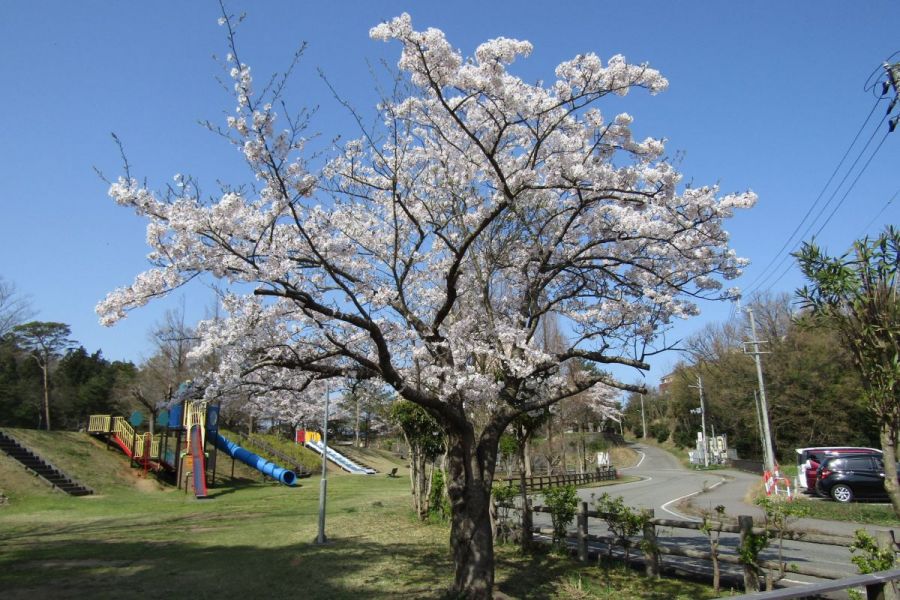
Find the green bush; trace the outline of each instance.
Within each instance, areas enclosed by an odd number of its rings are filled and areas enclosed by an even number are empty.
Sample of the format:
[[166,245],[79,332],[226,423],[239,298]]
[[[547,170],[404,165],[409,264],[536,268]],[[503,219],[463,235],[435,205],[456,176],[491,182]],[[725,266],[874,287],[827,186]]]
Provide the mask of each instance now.
[[649,432],[659,443],[663,443],[669,438],[670,432],[668,426],[663,423],[656,422],[651,424],[649,428]]
[[694,432],[686,428],[677,428],[672,437],[675,444],[680,448],[689,448],[694,446],[695,442]]
[[553,526],[553,543],[559,545],[564,545],[567,529],[574,519],[577,510],[578,498],[574,484],[564,486],[552,487],[543,492],[545,503],[550,512]]
[[439,521],[444,521],[450,517],[450,509],[449,500],[445,492],[444,472],[438,469],[434,471],[431,481],[428,500],[428,512],[429,516]]
[[[619,544],[623,547],[625,555],[625,563],[627,564],[632,542],[631,538],[641,533],[649,518],[648,514],[644,512],[638,512],[624,504],[624,499],[620,496],[614,497],[607,493],[603,493],[595,502],[595,507],[607,524],[610,531],[617,539]],[[608,555],[612,555],[612,545],[610,545]]]

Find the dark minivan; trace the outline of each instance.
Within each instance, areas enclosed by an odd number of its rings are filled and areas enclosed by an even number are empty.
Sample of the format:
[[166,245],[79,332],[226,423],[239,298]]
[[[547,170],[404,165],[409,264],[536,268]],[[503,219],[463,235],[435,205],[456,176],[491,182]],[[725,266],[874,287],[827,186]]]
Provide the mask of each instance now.
[[816,483],[816,490],[820,495],[829,496],[838,502],[844,503],[852,501],[857,498],[876,499],[887,498],[884,482],[884,468],[882,454],[858,454],[837,456],[824,459],[817,472]]

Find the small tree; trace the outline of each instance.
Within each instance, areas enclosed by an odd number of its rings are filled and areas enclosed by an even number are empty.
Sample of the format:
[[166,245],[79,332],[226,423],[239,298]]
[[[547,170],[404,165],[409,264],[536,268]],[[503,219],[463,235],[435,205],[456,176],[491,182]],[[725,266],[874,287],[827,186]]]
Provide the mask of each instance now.
[[567,535],[567,529],[574,519],[577,509],[578,496],[574,485],[567,485],[548,488],[544,493],[544,501],[550,511],[553,529],[553,542],[559,549],[564,549]]
[[410,402],[400,400],[391,407],[390,419],[400,427],[409,450],[411,486],[415,509],[420,519],[425,519],[429,511],[428,501],[431,488],[431,483],[425,469],[428,462],[432,462],[444,451],[443,435],[435,419],[423,408]]
[[[603,493],[596,501],[596,510],[601,513],[610,531],[624,550],[624,559],[626,566],[629,559],[632,542],[631,538],[642,531],[649,517],[646,513],[639,513],[624,504],[624,500],[621,496],[613,497],[607,493]],[[609,544],[608,555],[612,555],[612,544]]]
[[864,394],[870,409],[877,418],[885,471],[885,487],[896,515],[900,518],[900,493],[896,457],[898,438],[900,434],[900,398],[898,384],[900,380],[900,302],[898,272],[900,268],[900,232],[889,226],[882,234],[873,239],[865,238],[854,243],[853,250],[839,257],[830,256],[814,242],[806,243],[796,255],[803,273],[811,284],[800,289],[797,293],[804,307],[810,310],[815,321],[836,330],[850,353],[863,384]]
[[764,528],[768,539],[776,539],[778,543],[778,567],[777,571],[770,569],[766,575],[766,586],[768,591],[774,589],[774,584],[784,578],[786,571],[786,563],[784,562],[783,545],[786,534],[792,521],[796,519],[806,517],[809,513],[809,509],[805,504],[782,499],[763,496],[757,499],[755,503],[762,508],[765,514]]
[[713,582],[714,592],[718,593],[720,590],[720,579],[719,546],[725,512],[725,508],[722,504],[715,507],[715,520],[712,519],[712,511],[704,511],[702,515],[703,520],[700,531],[708,537],[710,545],[710,554],[713,567]]
[[31,352],[31,355],[38,364],[42,372],[43,378],[43,402],[45,429],[51,430],[50,411],[50,370],[53,362],[63,355],[65,351],[74,345],[74,341],[69,339],[71,332],[70,326],[63,323],[35,321],[15,326],[12,331],[21,347]]

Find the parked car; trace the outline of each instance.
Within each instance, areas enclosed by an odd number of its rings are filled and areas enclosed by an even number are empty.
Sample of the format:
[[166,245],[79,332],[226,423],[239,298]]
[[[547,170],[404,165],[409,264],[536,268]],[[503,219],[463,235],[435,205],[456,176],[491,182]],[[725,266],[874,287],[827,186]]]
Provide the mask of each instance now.
[[845,447],[833,446],[831,447],[812,447],[796,449],[797,475],[795,486],[798,490],[813,494],[816,490],[816,479],[817,471],[822,461],[826,458],[846,454],[860,453],[865,454],[882,452],[878,449],[863,447]]
[[864,454],[855,453],[825,458],[817,471],[816,490],[818,494],[833,498],[836,502],[846,503],[858,498],[875,499],[887,498],[884,482],[884,467],[882,455],[874,453]]

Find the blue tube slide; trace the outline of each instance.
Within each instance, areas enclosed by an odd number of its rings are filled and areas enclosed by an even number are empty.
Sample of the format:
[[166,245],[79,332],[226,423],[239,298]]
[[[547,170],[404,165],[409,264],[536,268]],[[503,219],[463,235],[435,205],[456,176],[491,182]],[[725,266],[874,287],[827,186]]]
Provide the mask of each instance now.
[[247,450],[217,433],[216,432],[215,442],[216,446],[225,452],[231,457],[240,461],[285,485],[292,486],[296,484],[296,476],[294,472],[283,468]]

